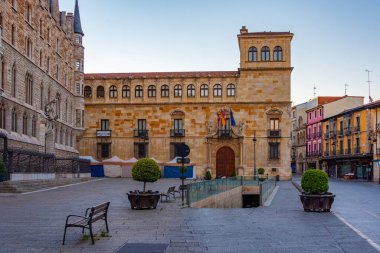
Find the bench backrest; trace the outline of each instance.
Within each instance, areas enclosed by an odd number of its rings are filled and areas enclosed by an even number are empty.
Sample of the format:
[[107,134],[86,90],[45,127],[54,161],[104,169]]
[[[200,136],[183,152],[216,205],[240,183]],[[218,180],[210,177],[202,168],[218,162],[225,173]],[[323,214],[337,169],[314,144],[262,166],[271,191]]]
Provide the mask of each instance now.
[[174,192],[175,192],[175,186],[171,187],[170,186],[167,193],[169,193],[167,194]]
[[89,223],[92,223],[98,220],[106,218],[108,210],[110,203],[111,202],[108,202],[92,207],[90,212],[89,215]]

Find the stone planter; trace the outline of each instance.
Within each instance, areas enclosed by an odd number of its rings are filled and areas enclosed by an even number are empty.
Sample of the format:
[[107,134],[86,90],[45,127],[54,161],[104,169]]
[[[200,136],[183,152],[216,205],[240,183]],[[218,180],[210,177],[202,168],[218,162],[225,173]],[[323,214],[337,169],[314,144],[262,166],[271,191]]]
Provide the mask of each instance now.
[[330,212],[331,207],[334,200],[335,195],[332,195],[334,194],[327,192],[329,193],[321,194],[311,194],[303,193],[300,195],[300,199],[303,205],[305,211],[324,212]]
[[130,191],[127,195],[131,205],[131,209],[156,209],[158,202],[160,198],[160,194],[158,191],[154,192],[150,191],[146,192],[140,192],[136,191],[134,192]]

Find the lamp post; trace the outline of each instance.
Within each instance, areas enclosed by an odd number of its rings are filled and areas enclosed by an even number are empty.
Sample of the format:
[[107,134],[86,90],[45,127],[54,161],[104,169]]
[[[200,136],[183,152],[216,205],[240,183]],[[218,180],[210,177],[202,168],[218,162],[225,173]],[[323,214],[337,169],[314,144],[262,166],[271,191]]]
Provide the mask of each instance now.
[[253,163],[254,173],[254,178],[256,175],[256,142],[257,140],[256,135],[256,131],[254,131],[253,140],[253,147],[254,159]]

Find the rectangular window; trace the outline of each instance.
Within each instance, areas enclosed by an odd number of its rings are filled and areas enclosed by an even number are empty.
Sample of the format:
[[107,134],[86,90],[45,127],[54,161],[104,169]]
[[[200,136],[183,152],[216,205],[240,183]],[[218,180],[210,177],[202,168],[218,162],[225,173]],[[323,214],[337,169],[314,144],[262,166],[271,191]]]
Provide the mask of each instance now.
[[146,130],[146,119],[138,119],[138,128],[139,132],[145,130]]
[[279,151],[279,143],[269,143],[269,159],[278,159],[280,158]]
[[111,143],[98,143],[97,148],[97,154],[98,158],[102,159],[107,158],[109,158],[111,155]]
[[349,138],[347,141],[347,154],[351,154],[351,141]]
[[355,151],[356,153],[360,153],[360,138],[356,138],[356,146]]
[[345,153],[343,151],[344,149],[343,140],[340,140],[340,148],[339,146],[340,153],[341,155]]
[[273,131],[278,130],[279,130],[279,119],[270,119],[270,130],[275,130]]
[[148,143],[134,143],[134,149],[135,157],[138,159],[146,157],[148,157]]
[[174,129],[176,130],[183,129],[183,123],[182,119],[174,119]]
[[329,144],[327,141],[325,144],[325,155],[328,156],[329,154]]
[[108,131],[109,129],[109,120],[107,119],[102,119],[101,122],[101,131]]

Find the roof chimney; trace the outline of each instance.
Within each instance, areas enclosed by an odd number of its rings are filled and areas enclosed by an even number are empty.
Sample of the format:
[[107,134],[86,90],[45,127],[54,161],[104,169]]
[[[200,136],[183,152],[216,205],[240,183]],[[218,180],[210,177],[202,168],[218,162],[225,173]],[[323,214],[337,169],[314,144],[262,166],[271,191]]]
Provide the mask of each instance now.
[[248,33],[248,28],[247,30],[246,26],[242,26],[242,28],[240,30],[240,34]]

